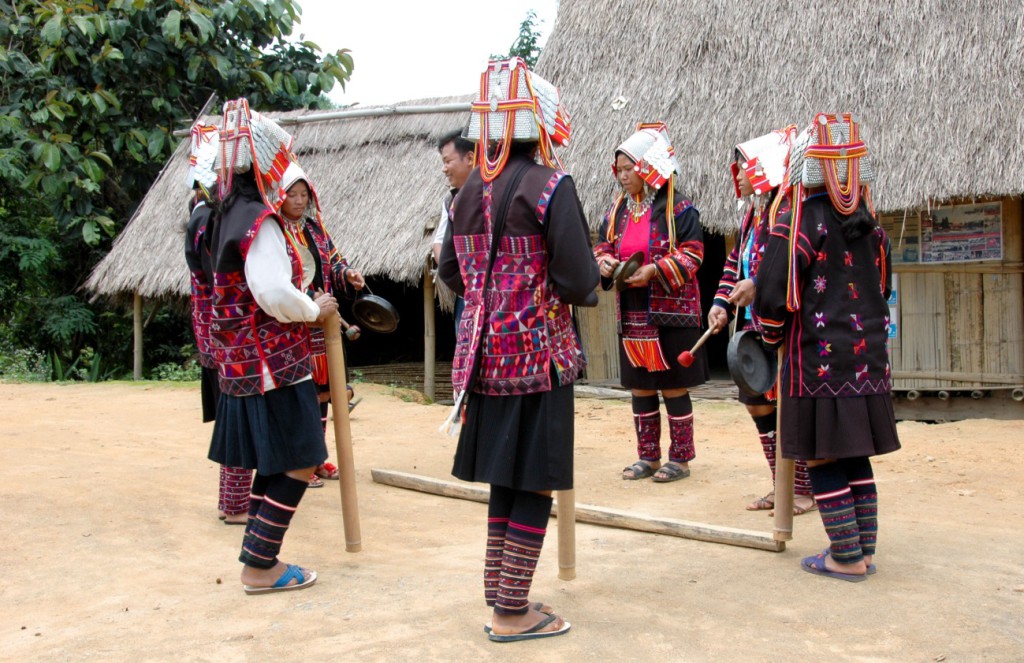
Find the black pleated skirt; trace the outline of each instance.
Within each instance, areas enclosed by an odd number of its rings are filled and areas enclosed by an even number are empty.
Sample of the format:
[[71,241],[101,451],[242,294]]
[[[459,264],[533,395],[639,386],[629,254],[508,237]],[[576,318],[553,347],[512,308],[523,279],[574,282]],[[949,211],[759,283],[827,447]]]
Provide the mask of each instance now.
[[698,386],[707,382],[710,376],[706,355],[703,347],[698,350],[693,364],[689,367],[683,367],[676,359],[684,351],[689,350],[700,337],[703,332],[698,328],[659,327],[659,341],[669,369],[662,371],[649,371],[644,368],[635,368],[630,364],[620,337],[619,346],[620,377],[622,386],[631,389],[654,390],[688,388]]
[[292,385],[278,388],[259,395],[239,397],[222,394],[218,406],[218,413],[208,458],[225,466],[257,470],[260,474],[271,475],[321,464],[327,457],[316,386],[311,379]]
[[215,420],[220,393],[218,382],[218,370],[215,368],[202,367],[201,374],[201,397],[203,422],[206,423]]
[[794,398],[783,395],[781,407],[781,448],[783,457],[798,460],[855,458],[875,456],[896,451],[901,447],[897,434],[891,394],[865,396],[842,398]]
[[555,379],[552,391],[518,396],[490,396],[472,393],[466,409],[466,421],[463,425],[455,455],[452,474],[461,480],[480,482],[526,491],[567,490],[573,488],[574,397],[572,385],[560,387]]

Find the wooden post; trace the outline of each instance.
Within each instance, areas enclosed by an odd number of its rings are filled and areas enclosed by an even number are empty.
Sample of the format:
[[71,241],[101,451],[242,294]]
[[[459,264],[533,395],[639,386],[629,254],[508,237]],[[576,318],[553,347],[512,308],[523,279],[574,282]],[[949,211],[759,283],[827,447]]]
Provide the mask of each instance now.
[[356,492],[354,463],[345,376],[345,363],[340,330],[340,316],[330,315],[324,323],[324,332],[329,374],[337,459],[338,457],[342,513],[347,552],[359,552],[361,548],[361,535]]
[[430,401],[435,401],[436,393],[435,377],[436,371],[436,338],[435,305],[434,301],[435,295],[434,283],[431,272],[431,259],[429,256],[425,259],[423,280],[424,290],[424,394]]
[[572,580],[576,578],[575,560],[576,556],[575,525],[576,521],[575,504],[575,490],[569,490],[557,491],[558,550],[559,576],[560,580]]
[[795,466],[793,459],[784,459],[781,452],[782,420],[782,371],[784,355],[781,345],[778,350],[778,370],[776,384],[776,411],[777,409],[775,496],[773,530],[773,539],[782,542],[792,540],[793,534],[794,476]]
[[137,381],[142,379],[143,375],[143,298],[137,290],[134,294],[133,311],[133,336],[134,340],[133,379]]

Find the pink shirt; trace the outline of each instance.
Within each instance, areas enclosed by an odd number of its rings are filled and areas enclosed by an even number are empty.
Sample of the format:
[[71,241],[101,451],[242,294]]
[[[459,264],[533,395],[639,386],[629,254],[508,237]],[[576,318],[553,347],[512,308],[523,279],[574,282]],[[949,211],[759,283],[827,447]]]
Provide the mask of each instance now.
[[650,207],[636,222],[627,211],[627,218],[619,244],[619,260],[625,260],[638,251],[643,253],[644,257],[642,265],[649,264],[649,255],[651,211]]

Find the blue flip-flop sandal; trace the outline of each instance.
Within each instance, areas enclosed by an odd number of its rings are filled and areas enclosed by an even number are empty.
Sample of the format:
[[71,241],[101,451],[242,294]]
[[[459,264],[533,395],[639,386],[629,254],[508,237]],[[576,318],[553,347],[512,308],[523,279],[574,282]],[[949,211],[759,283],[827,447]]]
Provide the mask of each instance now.
[[[246,585],[243,586],[246,594],[261,594],[297,590],[304,589],[315,584],[317,577],[317,572],[309,570],[307,579],[303,569],[297,565],[289,564],[284,572],[272,586],[266,587],[258,587]],[[293,580],[297,580],[297,584],[287,584]]]

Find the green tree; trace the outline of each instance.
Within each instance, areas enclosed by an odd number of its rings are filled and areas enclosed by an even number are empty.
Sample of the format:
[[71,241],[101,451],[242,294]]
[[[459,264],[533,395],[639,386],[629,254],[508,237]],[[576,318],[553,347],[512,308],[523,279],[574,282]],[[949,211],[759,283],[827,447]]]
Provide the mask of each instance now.
[[539,42],[541,35],[535,11],[529,10],[526,17],[520,25],[518,36],[506,55],[491,55],[490,59],[494,60],[515,57],[521,57],[531,69],[535,66],[540,55],[541,49]]
[[82,299],[76,288],[109,248],[110,240],[126,222],[177,145],[173,130],[187,127],[211,95],[226,99],[245,95],[256,110],[282,110],[323,105],[324,93],[348,80],[354,64],[347,50],[324,54],[313,42],[288,40],[302,13],[296,0],[109,0],[103,3],[74,0],[14,0],[0,6],[0,293],[0,337],[31,338],[41,350],[72,356],[83,346],[97,343],[97,314]]

